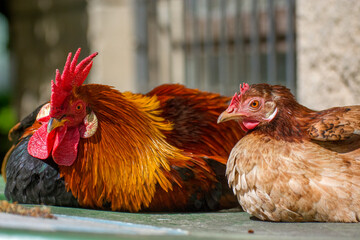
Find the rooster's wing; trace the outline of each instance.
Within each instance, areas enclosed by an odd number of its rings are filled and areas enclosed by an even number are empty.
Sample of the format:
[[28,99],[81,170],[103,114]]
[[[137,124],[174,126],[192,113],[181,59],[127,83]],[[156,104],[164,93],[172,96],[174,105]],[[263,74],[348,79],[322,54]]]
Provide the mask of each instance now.
[[225,175],[225,167],[229,153],[238,140],[245,134],[236,122],[229,122],[219,125],[217,123],[217,119],[221,112],[225,110],[230,99],[215,93],[205,92],[194,89],[190,89],[178,84],[164,84],[154,89],[147,94],[150,96],[156,95],[161,105],[161,116],[168,121],[172,123],[172,130],[164,133],[168,143],[182,150],[184,155],[190,157],[190,160],[186,162],[173,159],[169,159],[171,170],[169,178],[174,181],[172,193],[161,191],[157,192],[149,209],[156,211],[161,210],[166,207],[172,211],[179,210],[185,211],[202,210],[213,210],[238,206],[236,199],[228,185]]
[[59,171],[56,164],[50,158],[43,161],[33,157],[28,153],[27,148],[28,142],[32,134],[32,130],[37,128],[37,124],[36,119],[37,115],[44,104],[43,104],[36,109],[12,128],[9,133],[9,140],[13,142],[13,146],[8,152],[4,158],[1,171],[3,176],[7,182],[5,189],[5,195],[8,200],[16,201],[20,203],[57,205],[75,207],[79,205],[71,193],[66,191],[64,179],[60,177]]

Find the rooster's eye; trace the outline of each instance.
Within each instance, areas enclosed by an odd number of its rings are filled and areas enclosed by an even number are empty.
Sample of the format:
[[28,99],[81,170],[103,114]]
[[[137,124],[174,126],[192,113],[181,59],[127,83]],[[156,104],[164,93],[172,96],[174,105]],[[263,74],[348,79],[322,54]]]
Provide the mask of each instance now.
[[76,105],[76,111],[80,112],[83,108],[83,105],[80,103]]
[[251,102],[250,105],[252,108],[258,108],[259,106],[259,101],[257,100],[255,100]]

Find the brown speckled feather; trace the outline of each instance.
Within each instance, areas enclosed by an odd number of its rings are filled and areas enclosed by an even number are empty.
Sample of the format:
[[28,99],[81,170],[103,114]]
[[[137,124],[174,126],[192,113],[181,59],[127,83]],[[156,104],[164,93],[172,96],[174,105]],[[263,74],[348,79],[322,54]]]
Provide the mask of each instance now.
[[317,117],[315,121],[310,124],[308,130],[310,137],[315,140],[324,141],[329,141],[346,140],[355,135],[360,135],[360,106],[350,106],[348,107],[339,107],[319,112],[320,117]]

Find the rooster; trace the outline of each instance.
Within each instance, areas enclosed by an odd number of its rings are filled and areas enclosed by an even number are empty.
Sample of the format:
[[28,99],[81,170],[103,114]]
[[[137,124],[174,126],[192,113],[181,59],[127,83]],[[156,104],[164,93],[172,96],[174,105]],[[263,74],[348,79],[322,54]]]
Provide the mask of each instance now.
[[96,52],[77,64],[80,48],[71,60],[73,54],[69,53],[62,75],[57,69],[55,79],[52,83],[51,100],[40,107],[13,128],[9,135],[14,144],[5,158],[3,169],[6,179],[5,195],[10,200],[22,203],[31,203],[67,206],[77,206],[89,208],[136,212],[141,211],[203,211],[234,207],[238,204],[227,184],[225,173],[226,162],[232,147],[244,133],[235,123],[222,126],[216,124],[217,116],[226,109],[229,98],[212,93],[187,88],[182,85],[174,84],[162,85],[144,95],[118,91],[109,86],[96,84],[83,84],[91,68]]
[[242,129],[248,133],[235,145],[228,159],[226,173],[230,187],[236,195],[241,206],[249,213],[262,220],[275,221],[290,221],[359,222],[360,214],[360,106],[336,107],[320,111],[314,111],[299,104],[287,88],[278,85],[258,84],[251,85],[245,84],[240,87],[240,94],[235,93],[229,106],[218,118],[218,123],[233,120],[239,123]]

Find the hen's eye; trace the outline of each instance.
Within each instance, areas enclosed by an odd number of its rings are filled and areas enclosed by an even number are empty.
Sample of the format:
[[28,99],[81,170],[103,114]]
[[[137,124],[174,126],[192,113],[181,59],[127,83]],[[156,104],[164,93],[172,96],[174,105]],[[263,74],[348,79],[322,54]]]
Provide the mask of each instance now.
[[251,102],[250,105],[252,108],[258,108],[259,106],[259,101],[257,100],[255,100]]

